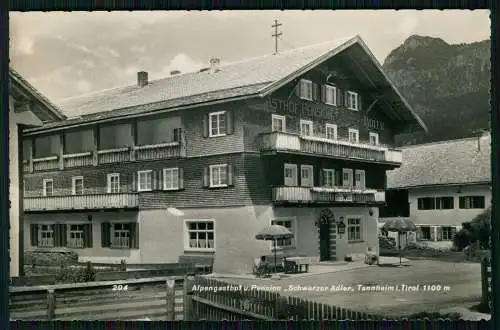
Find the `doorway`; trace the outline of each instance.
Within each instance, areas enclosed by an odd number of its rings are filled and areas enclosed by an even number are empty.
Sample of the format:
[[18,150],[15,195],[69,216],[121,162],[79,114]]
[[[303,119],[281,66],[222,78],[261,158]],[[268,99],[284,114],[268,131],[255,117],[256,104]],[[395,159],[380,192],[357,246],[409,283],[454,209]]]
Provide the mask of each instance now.
[[334,217],[333,213],[330,209],[326,209],[322,211],[318,220],[319,239],[320,261],[328,261],[332,260],[332,244],[331,239],[332,227],[334,223]]

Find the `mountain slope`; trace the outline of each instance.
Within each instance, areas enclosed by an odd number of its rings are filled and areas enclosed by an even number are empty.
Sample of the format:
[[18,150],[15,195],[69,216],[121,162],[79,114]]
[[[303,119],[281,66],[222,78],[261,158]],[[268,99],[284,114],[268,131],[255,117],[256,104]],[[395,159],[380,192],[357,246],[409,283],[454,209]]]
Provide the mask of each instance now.
[[479,130],[489,128],[490,107],[489,102],[490,78],[490,40],[467,44],[450,45],[441,39],[414,35],[408,38],[402,45],[391,52],[384,62],[383,67],[397,87],[429,128],[429,134],[408,134],[398,137],[400,145],[446,140],[471,136]]

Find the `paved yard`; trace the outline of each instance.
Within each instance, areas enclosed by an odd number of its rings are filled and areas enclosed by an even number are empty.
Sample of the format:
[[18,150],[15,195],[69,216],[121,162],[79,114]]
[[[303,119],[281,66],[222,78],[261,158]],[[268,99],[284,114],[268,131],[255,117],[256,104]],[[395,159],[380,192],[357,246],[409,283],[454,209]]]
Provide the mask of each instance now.
[[[424,260],[413,260],[409,266],[399,267],[371,267],[297,278],[284,278],[280,280],[262,279],[245,279],[223,278],[226,282],[272,287],[281,286],[281,294],[298,296],[319,302],[360,311],[375,313],[382,313],[396,316],[400,316],[425,311],[445,310],[454,307],[469,307],[480,302],[481,296],[480,265],[476,263],[455,263]],[[353,290],[348,292],[320,291],[307,290],[299,292],[288,290],[289,285],[302,287],[313,286],[328,287],[342,285],[346,287],[351,286]],[[390,291],[360,292],[358,285],[372,286],[377,285],[399,286],[400,291]],[[423,285],[441,285],[441,291],[424,290]],[[404,291],[403,285],[414,286],[419,285],[419,291]]]

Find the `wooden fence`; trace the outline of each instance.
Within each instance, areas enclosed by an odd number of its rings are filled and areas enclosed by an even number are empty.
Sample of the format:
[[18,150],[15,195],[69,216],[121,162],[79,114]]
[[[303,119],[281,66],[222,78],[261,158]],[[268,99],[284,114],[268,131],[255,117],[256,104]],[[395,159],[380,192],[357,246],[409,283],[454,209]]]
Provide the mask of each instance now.
[[481,263],[481,271],[482,293],[482,304],[488,307],[491,312],[492,297],[491,280],[492,276],[491,265],[491,257],[484,257]]
[[95,282],[28,287],[10,287],[9,308],[12,320],[127,320],[148,318],[152,320],[180,320],[184,319],[185,291],[188,289],[183,286],[188,283],[183,277],[178,276],[174,277],[166,277],[120,281]]

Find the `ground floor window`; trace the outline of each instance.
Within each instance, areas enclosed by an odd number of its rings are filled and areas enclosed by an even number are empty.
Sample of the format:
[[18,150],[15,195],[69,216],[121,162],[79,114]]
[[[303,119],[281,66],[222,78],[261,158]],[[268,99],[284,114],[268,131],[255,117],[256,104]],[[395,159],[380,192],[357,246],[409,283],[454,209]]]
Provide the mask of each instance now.
[[67,246],[70,248],[79,248],[92,247],[92,224],[68,224],[68,239]]
[[[272,226],[273,225],[279,225],[285,227],[291,231],[293,233],[295,233],[295,230],[294,219],[290,218],[286,218],[288,219],[275,219],[271,221]],[[277,239],[276,244],[277,249],[290,248],[296,247],[295,246],[295,241],[294,237],[289,239],[278,240]]]
[[352,217],[354,218],[348,218],[347,233],[348,231],[348,242],[357,241],[361,241],[362,239],[362,229],[361,218],[356,218]]
[[40,226],[39,224],[38,241],[38,247],[53,247],[55,246],[54,237],[54,225],[52,224],[41,224]]
[[214,221],[212,220],[187,220],[185,226],[186,226],[187,240],[185,248],[187,249],[202,250],[210,250],[214,249],[215,238]]
[[102,223],[101,230],[101,243],[102,247],[109,247],[118,249],[122,249],[139,248],[139,235],[137,223],[118,223]]
[[432,228],[429,226],[423,226],[421,227],[420,228],[421,235],[420,238],[422,240],[431,240],[431,232]]
[[446,240],[448,241],[453,240],[454,229],[456,228],[450,227],[442,227],[441,230],[441,238],[442,240]]

